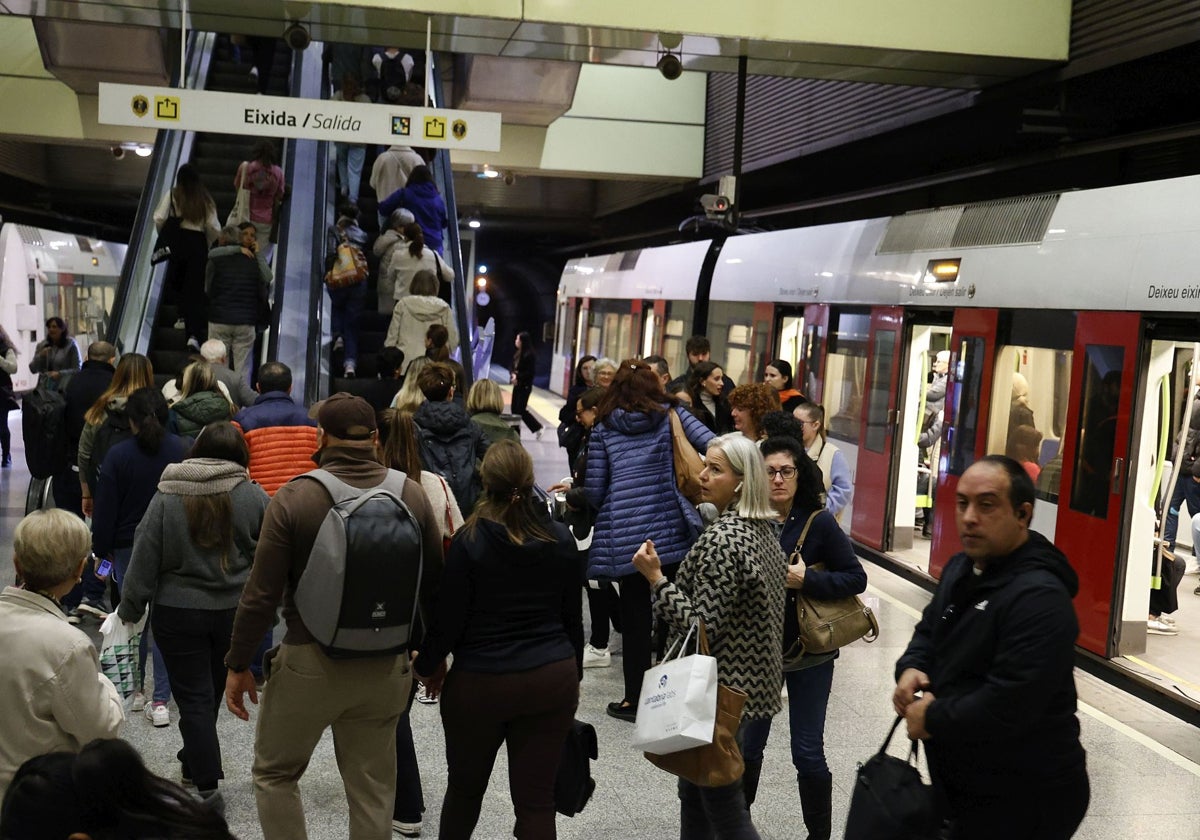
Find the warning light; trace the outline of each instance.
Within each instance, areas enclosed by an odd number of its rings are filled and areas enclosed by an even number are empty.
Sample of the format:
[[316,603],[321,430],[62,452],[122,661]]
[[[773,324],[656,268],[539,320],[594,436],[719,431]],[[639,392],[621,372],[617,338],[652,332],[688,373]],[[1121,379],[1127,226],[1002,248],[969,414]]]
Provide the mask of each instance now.
[[924,282],[929,283],[939,283],[954,282],[958,279],[961,259],[951,259],[949,260],[931,260],[927,265]]
[[487,278],[483,276],[478,276],[475,281],[476,287],[481,291],[486,289],[487,285]]
[[700,202],[705,214],[709,218],[717,218],[722,216],[730,210],[731,204],[730,199],[723,195],[717,195],[709,194],[701,196]]

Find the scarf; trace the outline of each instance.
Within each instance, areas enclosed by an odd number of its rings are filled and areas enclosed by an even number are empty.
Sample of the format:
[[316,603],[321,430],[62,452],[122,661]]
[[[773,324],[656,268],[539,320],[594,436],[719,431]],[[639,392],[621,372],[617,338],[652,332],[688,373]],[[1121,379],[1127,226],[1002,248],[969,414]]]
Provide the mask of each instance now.
[[233,462],[221,459],[205,458],[195,458],[168,465],[164,470],[157,488],[162,493],[187,496],[215,495],[232,491],[241,482],[248,480],[246,468]]

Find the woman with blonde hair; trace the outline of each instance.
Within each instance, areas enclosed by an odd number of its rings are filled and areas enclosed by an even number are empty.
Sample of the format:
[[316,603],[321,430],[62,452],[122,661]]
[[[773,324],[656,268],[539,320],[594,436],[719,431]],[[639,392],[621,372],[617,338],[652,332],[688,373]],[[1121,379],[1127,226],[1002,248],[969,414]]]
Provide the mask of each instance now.
[[188,366],[184,372],[180,399],[171,407],[167,426],[168,430],[181,435],[194,436],[208,424],[229,420],[233,414],[233,405],[218,389],[216,377],[210,364],[204,361],[197,361]]
[[[563,746],[578,704],[583,634],[579,588],[583,584],[575,540],[563,524],[553,522],[534,494],[533,460],[517,442],[503,441],[489,448],[482,463],[483,492],[478,506],[451,545],[443,573],[438,602],[414,667],[418,677],[434,697],[440,693],[449,774],[438,836],[444,840],[468,840],[476,827],[497,751],[503,742],[508,749],[510,792],[516,816],[515,836],[545,840],[555,837],[554,786]],[[447,672],[446,658],[452,653],[454,666]]]
[[617,372],[618,367],[615,361],[607,357],[603,357],[595,361],[592,370],[592,378],[595,386],[604,387],[608,387],[612,382]]
[[213,801],[223,772],[216,722],[225,684],[224,655],[229,649],[237,605],[249,574],[269,497],[248,475],[249,451],[241,432],[229,422],[215,422],[204,427],[183,462],[165,466],[153,497],[136,531],[133,549],[123,584],[118,614],[124,622],[137,623],[153,601],[152,629],[168,671],[169,685],[179,708],[183,748],[179,754],[183,778],[193,780],[203,800]]
[[472,421],[483,430],[490,444],[502,440],[520,441],[520,433],[500,417],[503,410],[503,395],[497,383],[487,379],[479,379],[472,385],[466,403],[466,410]]
[[411,413],[416,411],[425,401],[425,397],[418,385],[419,374],[427,365],[431,364],[430,360],[422,356],[412,360],[402,386],[393,400],[390,407],[402,411]]
[[204,286],[209,248],[218,240],[220,229],[215,203],[203,183],[198,169],[190,163],[181,166],[177,173],[175,187],[163,196],[153,214],[154,225],[161,233],[171,218],[175,228],[167,261],[166,285],[175,291],[180,312],[184,321],[188,345],[198,353],[207,333],[207,297]]
[[[711,439],[700,479],[703,499],[720,510],[720,517],[700,534],[671,582],[664,574],[653,539],[645,541],[632,562],[650,586],[656,615],[668,624],[671,643],[685,636],[696,621],[704,622],[721,683],[747,693],[739,736],[751,721],[768,720],[781,710],[782,651],[787,563],[776,534],[765,465],[756,445],[739,432]],[[758,840],[744,798],[742,779],[722,787],[701,787],[680,778],[677,789],[681,805],[680,836]]]
[[802,442],[812,460],[816,462],[820,468],[824,484],[826,509],[840,520],[842,513],[853,497],[854,489],[850,476],[850,471],[845,457],[836,446],[829,442],[825,425],[825,411],[823,406],[810,402],[799,405],[793,412],[794,419],[800,421],[802,428]]
[[93,495],[103,457],[114,444],[131,436],[128,421],[125,416],[125,406],[129,396],[135,391],[155,384],[153,366],[145,355],[132,353],[122,356],[116,367],[110,384],[84,415],[84,425],[77,448],[77,463],[82,494],[83,513],[90,517],[93,512]]

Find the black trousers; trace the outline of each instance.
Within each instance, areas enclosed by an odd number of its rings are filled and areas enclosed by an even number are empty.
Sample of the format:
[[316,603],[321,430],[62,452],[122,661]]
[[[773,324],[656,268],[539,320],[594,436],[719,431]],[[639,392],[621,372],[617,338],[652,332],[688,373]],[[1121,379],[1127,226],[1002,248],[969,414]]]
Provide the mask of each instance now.
[[591,625],[589,642],[593,648],[604,649],[608,647],[610,636],[610,622],[617,631],[621,633],[620,602],[618,594],[611,581],[606,580],[586,581],[584,587],[587,596]]
[[[624,700],[635,705],[639,696],[644,673],[650,666],[653,643],[652,635],[653,625],[650,586],[642,575],[636,573],[619,579],[620,611],[623,652],[622,661],[625,690]],[[673,581],[678,568],[678,563],[663,569],[664,576]]]
[[393,819],[401,822],[412,823],[421,822],[425,809],[420,772],[413,737],[411,722],[411,710],[414,698],[420,684],[414,679],[408,694],[406,706],[397,723],[396,742],[397,775],[393,814]]
[[208,299],[204,287],[208,255],[206,234],[198,231],[180,230],[180,254],[169,261],[166,283],[174,289],[180,314],[184,320],[187,336],[203,343],[207,338],[208,312]]
[[217,714],[223,698],[226,676],[224,657],[230,645],[236,608],[221,610],[186,609],[155,604],[151,618],[154,636],[166,665],[172,691],[180,712],[179,728],[183,741],[181,760],[200,790],[213,790],[223,776],[220,747],[216,726]]
[[528,428],[535,433],[544,427],[527,408],[528,400],[532,391],[532,384],[518,384],[514,386],[511,399],[511,413],[520,416]]

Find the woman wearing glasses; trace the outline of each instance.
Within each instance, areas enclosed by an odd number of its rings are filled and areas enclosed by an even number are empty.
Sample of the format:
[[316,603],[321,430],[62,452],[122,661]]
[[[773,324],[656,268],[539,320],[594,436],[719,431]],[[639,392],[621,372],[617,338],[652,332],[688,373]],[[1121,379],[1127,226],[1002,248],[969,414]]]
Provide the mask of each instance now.
[[828,441],[824,424],[825,414],[823,406],[815,403],[803,403],[794,410],[793,415],[803,426],[803,444],[810,457],[819,466],[825,491],[825,508],[840,521],[842,513],[851,500],[854,492],[848,465],[845,458],[837,447]]
[[[847,536],[821,502],[821,476],[801,444],[791,437],[770,437],[761,446],[770,486],[770,503],[776,514],[782,548],[789,558],[787,577],[787,603],[784,614],[783,643],[792,757],[796,772],[803,817],[810,840],[829,840],[831,832],[831,801],[832,779],[823,751],[823,734],[837,651],[828,654],[796,656],[788,654],[797,643],[796,592],[803,589],[809,596],[826,601],[864,592],[868,579]],[[747,807],[755,800],[765,747],[770,733],[770,717],[748,722],[743,749],[746,768],[743,781]]]

